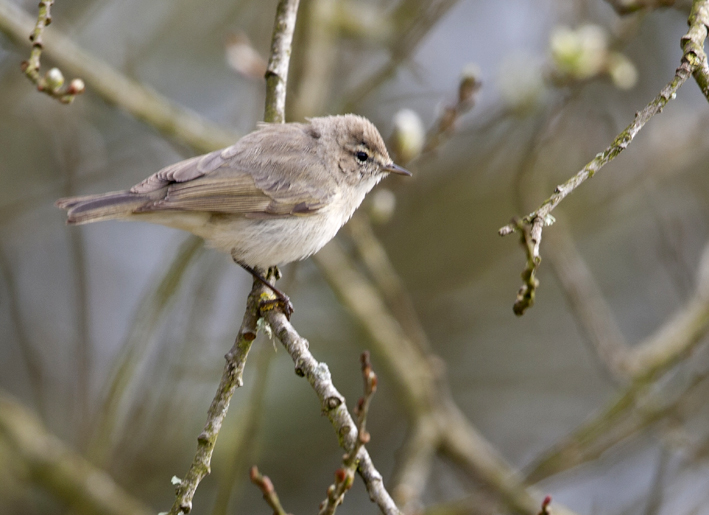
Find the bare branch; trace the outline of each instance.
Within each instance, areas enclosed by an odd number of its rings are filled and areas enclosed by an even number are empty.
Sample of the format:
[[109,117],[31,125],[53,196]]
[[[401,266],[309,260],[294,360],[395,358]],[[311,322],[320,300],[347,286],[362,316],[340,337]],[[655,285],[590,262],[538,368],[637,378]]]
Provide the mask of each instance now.
[[[267,310],[264,315],[274,333],[284,346],[294,362],[296,374],[307,378],[320,400],[322,411],[329,419],[337,435],[340,446],[349,454],[356,448],[358,436],[357,427],[346,407],[345,400],[333,384],[330,372],[326,364],[318,362],[308,350],[309,343],[297,333],[284,314],[276,310]],[[399,510],[384,486],[381,474],[376,470],[366,449],[362,446],[355,456],[359,462],[358,471],[364,482],[371,500],[376,503],[384,515],[400,515]]]
[[[554,222],[550,214],[563,199],[615,158],[631,143],[637,134],[652,117],[661,112],[667,103],[676,96],[676,92],[693,73],[699,76],[698,82],[703,91],[709,91],[706,72],[707,60],[703,47],[709,23],[709,0],[694,0],[689,19],[690,29],[682,39],[683,57],[674,77],[642,111],[636,113],[634,120],[614,140],[609,147],[595,156],[583,169],[564,183],[556,187],[551,197],[544,201],[538,209],[523,218],[520,223],[515,221],[499,229],[498,233],[502,236],[518,231],[522,231],[525,226],[531,226],[538,229],[539,237],[533,236],[537,242],[541,240],[541,230],[543,225],[550,225]],[[522,302],[521,307],[528,307],[528,303]],[[525,273],[530,269],[529,264]]]
[[[661,111],[670,99],[674,98],[679,87],[688,79],[692,72],[692,68],[687,62],[683,62],[677,70],[675,76],[649,104],[641,111],[637,113],[632,123],[625,128],[603,152],[599,153],[578,173],[564,183],[556,187],[553,195],[543,202],[539,208],[522,219],[523,224],[531,225],[535,219],[546,219],[558,204],[585,181],[595,175],[600,169],[611,161],[627,148],[637,134],[650,119]],[[517,224],[510,223],[497,231],[502,237],[519,230]],[[550,225],[547,221],[546,225]]]
[[427,136],[427,141],[422,152],[426,153],[435,151],[452,133],[460,116],[473,108],[476,102],[477,95],[482,86],[477,69],[471,68],[463,71],[462,77],[459,82],[457,96],[455,102],[450,103],[445,106],[438,119],[429,132]]
[[526,266],[521,275],[524,283],[518,292],[516,301],[513,306],[513,312],[518,316],[523,315],[526,310],[531,307],[534,303],[536,292],[539,282],[536,278],[536,270],[541,262],[541,258],[539,254],[539,249],[541,242],[543,219],[537,216],[532,223],[531,229],[519,220],[513,221],[520,232],[520,242],[525,251],[526,257]]
[[264,121],[271,123],[285,123],[285,110],[286,88],[291,51],[291,45],[293,37],[299,0],[280,0],[277,9],[271,46],[271,53],[266,74],[266,104]]
[[188,473],[176,488],[176,499],[169,513],[171,515],[177,515],[181,513],[187,513],[191,510],[193,497],[200,482],[210,471],[211,458],[221,426],[228,410],[231,398],[237,388],[243,385],[243,371],[249,351],[258,331],[257,322],[259,317],[258,312],[258,299],[263,290],[264,286],[255,281],[252,291],[248,298],[246,311],[233,348],[225,355],[226,363],[225,368],[215,396],[208,411],[208,417],[203,431],[198,438],[198,449]]

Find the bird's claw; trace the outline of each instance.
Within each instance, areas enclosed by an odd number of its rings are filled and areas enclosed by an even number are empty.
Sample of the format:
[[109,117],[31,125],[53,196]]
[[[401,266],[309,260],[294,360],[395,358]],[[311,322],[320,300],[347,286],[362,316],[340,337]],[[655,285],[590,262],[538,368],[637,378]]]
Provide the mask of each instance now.
[[292,313],[294,312],[294,307],[289,297],[285,296],[273,298],[262,299],[259,304],[259,308],[261,312],[270,310],[277,306],[281,307],[283,313],[290,322]]

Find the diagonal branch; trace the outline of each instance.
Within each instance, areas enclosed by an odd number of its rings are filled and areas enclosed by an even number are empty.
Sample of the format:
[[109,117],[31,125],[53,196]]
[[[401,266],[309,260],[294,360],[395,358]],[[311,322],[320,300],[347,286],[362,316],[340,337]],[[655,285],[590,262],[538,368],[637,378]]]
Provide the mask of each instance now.
[[[296,374],[306,378],[318,396],[321,404],[323,414],[327,416],[335,430],[340,445],[346,452],[350,452],[356,448],[358,436],[357,425],[347,409],[345,399],[334,386],[329,369],[325,363],[318,362],[309,351],[309,343],[297,333],[284,314],[275,310],[268,310],[264,315],[274,333],[284,346],[294,362]],[[381,474],[376,470],[366,449],[362,446],[357,453],[359,461],[358,471],[364,482],[371,500],[376,503],[384,515],[400,515],[399,511],[391,497],[384,487]]]
[[[562,184],[556,187],[553,194],[536,210],[523,218],[520,223],[514,222],[500,228],[498,232],[503,236],[522,230],[527,226],[536,226],[543,220],[543,225],[550,225],[554,222],[551,213],[567,196],[627,148],[637,134],[652,117],[661,112],[670,100],[675,98],[678,90],[691,75],[695,76],[700,87],[705,94],[709,93],[709,73],[707,73],[707,59],[703,49],[709,23],[709,0],[694,0],[688,21],[690,27],[688,33],[682,37],[683,58],[673,78],[644,109],[636,113],[634,120],[622,131],[604,151],[597,154],[582,170]],[[537,251],[541,239],[541,225],[535,247]]]
[[243,371],[248,353],[256,336],[258,328],[257,323],[259,318],[257,303],[258,296],[264,287],[255,281],[254,287],[248,298],[246,311],[240,329],[233,347],[225,356],[226,363],[223,375],[214,398],[208,411],[208,417],[203,432],[199,435],[197,452],[186,476],[179,484],[176,489],[176,499],[168,515],[178,515],[182,513],[189,513],[192,507],[192,501],[199,483],[210,471],[211,458],[221,426],[228,410],[231,398],[237,388],[243,385]]

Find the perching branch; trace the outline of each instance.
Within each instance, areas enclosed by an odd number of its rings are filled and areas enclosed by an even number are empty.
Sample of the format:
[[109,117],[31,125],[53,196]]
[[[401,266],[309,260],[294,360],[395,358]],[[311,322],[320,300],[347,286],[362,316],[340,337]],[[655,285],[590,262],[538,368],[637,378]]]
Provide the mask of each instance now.
[[291,51],[291,47],[294,31],[299,0],[280,0],[278,6],[274,26],[271,48],[271,53],[266,73],[266,97],[264,121],[271,123],[285,123],[285,110],[286,88]]
[[[625,128],[603,152],[599,153],[580,171],[564,183],[556,187],[552,196],[545,200],[537,210],[524,217],[521,221],[523,225],[511,223],[501,228],[498,232],[502,236],[521,230],[523,226],[536,226],[542,221],[547,226],[554,222],[551,213],[562,200],[603,167],[617,157],[633,140],[637,134],[652,117],[661,112],[667,103],[676,96],[677,91],[691,75],[698,73],[699,77],[698,82],[704,91],[709,91],[701,85],[706,78],[707,57],[703,50],[709,24],[709,0],[694,0],[689,19],[690,29],[682,39],[683,57],[674,77],[646,107],[635,115],[634,121]],[[541,241],[541,226],[535,246]]]
[[253,341],[256,337],[258,328],[257,323],[259,318],[258,309],[258,295],[264,287],[255,281],[254,287],[248,298],[246,311],[239,331],[232,349],[225,355],[226,365],[217,392],[209,408],[207,421],[203,431],[198,438],[198,449],[188,473],[176,488],[176,499],[168,515],[176,515],[190,512],[194,495],[200,482],[210,471],[211,458],[221,426],[226,415],[230,401],[236,389],[243,385],[243,371],[247,357]]
[[66,104],[70,103],[74,100],[75,96],[83,93],[85,88],[84,82],[80,79],[74,79],[65,87],[63,73],[57,68],[52,68],[42,77],[40,73],[40,59],[44,45],[42,37],[44,30],[52,21],[50,11],[54,0],[41,0],[39,4],[39,11],[35,27],[29,38],[32,43],[32,48],[29,60],[21,62],[21,67],[26,76],[36,85],[38,90]]

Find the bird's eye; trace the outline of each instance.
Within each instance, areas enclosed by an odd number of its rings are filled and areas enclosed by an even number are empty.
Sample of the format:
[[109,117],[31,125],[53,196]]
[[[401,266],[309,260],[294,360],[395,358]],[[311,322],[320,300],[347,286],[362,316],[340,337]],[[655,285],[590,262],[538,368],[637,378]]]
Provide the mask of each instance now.
[[368,157],[369,157],[367,153],[363,151],[358,151],[355,155],[357,159],[361,162],[363,162],[367,161]]

